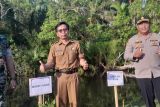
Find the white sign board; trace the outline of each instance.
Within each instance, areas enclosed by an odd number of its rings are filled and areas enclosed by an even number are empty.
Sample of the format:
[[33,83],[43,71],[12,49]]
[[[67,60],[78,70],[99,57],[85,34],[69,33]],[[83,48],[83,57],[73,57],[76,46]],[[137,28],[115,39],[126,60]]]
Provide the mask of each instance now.
[[107,80],[108,86],[119,86],[124,85],[123,71],[108,71],[107,74]]
[[52,93],[52,80],[51,76],[45,76],[47,77],[43,77],[31,78],[29,80],[29,92],[30,96],[36,96],[45,94]]

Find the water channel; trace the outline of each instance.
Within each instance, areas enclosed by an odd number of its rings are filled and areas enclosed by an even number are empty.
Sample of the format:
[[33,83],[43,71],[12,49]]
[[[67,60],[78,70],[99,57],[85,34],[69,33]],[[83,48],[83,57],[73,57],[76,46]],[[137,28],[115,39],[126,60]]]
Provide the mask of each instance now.
[[[80,107],[115,107],[114,100],[114,92],[113,87],[108,87],[106,81],[105,77],[101,78],[100,76],[96,76],[92,77],[80,77],[80,81],[79,98]],[[6,93],[6,103],[7,107],[38,107],[38,101],[37,97],[29,97],[29,77],[19,77],[21,78],[17,78],[17,87],[14,91],[8,87]],[[126,78],[125,81],[125,85],[120,87],[118,87],[119,103],[119,107],[124,107],[122,106],[129,107],[143,107],[141,106],[145,104],[142,102],[142,98],[140,96],[139,91],[137,87],[135,79],[130,78]],[[53,93],[51,94],[45,95],[45,102],[53,102],[54,98],[54,94]],[[44,106],[47,107],[54,107],[54,103],[52,106]]]

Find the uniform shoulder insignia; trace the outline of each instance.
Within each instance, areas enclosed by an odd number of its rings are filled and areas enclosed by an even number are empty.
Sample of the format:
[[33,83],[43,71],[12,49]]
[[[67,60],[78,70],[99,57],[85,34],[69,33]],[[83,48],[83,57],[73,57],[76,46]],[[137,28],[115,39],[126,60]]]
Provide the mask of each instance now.
[[52,43],[51,46],[52,46],[56,43]]
[[57,42],[54,42],[50,45],[52,46],[58,43],[60,41],[55,41]]
[[75,42],[78,43],[80,41],[76,40],[71,40],[71,42]]
[[156,33],[152,33],[153,36],[160,36]]
[[152,33],[151,35],[151,39],[158,39],[159,37],[160,36],[156,33]]
[[133,43],[137,41],[138,39],[138,35],[133,35],[129,40],[129,42],[133,42]]
[[55,44],[59,42],[60,41],[57,41],[52,44]]

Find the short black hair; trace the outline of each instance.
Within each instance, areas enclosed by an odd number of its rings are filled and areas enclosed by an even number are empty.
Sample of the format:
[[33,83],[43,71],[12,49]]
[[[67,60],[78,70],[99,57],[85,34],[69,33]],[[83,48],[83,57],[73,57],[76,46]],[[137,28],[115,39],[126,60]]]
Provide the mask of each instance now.
[[69,24],[64,21],[60,22],[55,26],[55,30],[57,33],[57,28],[60,26],[64,24],[65,26],[66,24],[66,26],[69,31]]

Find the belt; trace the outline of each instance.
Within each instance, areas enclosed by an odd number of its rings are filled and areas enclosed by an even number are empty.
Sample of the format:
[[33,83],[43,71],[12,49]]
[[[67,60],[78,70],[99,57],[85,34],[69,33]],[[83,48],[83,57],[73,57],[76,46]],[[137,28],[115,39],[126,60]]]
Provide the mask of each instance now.
[[74,69],[64,69],[56,70],[56,73],[60,73],[71,74],[78,72],[78,69],[76,68],[72,68]]

